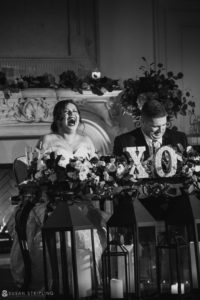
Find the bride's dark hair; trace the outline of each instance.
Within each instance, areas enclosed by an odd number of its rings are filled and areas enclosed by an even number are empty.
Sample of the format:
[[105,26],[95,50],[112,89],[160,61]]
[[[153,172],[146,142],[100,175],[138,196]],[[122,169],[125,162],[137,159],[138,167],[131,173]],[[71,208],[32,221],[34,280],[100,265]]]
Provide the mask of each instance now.
[[61,121],[63,118],[63,116],[66,106],[71,103],[72,104],[75,106],[78,112],[80,119],[80,123],[82,123],[81,113],[79,108],[77,104],[71,99],[66,99],[68,100],[62,100],[56,103],[56,104],[53,111],[53,121],[51,125],[51,129],[53,133],[57,133],[58,132],[58,128],[57,121]]

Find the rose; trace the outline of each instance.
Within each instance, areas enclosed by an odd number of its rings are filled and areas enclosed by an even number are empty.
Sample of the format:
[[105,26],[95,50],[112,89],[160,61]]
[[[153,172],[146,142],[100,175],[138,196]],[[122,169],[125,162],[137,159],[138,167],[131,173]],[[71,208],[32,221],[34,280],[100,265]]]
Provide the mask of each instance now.
[[107,171],[110,172],[115,172],[117,168],[116,167],[114,163],[108,163],[106,166]]
[[106,162],[104,161],[100,161],[102,160],[98,161],[97,166],[102,167],[100,166],[105,167],[106,166]]
[[82,181],[86,180],[88,177],[88,173],[87,172],[82,170],[82,171],[79,172],[79,179]]
[[99,176],[95,176],[94,179],[94,184],[98,185],[100,181],[100,177]]
[[43,175],[42,170],[39,170],[35,175],[35,179],[39,179],[42,178]]
[[116,175],[118,178],[122,178],[125,172],[125,168],[123,164],[120,164],[117,166]]
[[83,165],[81,161],[80,160],[76,160],[73,164],[73,166],[75,169],[80,171],[82,169]]
[[46,165],[43,159],[38,159],[37,164],[37,170],[40,170],[41,171],[45,169],[46,167]]
[[194,168],[195,173],[196,172],[200,172],[200,165],[196,165]]

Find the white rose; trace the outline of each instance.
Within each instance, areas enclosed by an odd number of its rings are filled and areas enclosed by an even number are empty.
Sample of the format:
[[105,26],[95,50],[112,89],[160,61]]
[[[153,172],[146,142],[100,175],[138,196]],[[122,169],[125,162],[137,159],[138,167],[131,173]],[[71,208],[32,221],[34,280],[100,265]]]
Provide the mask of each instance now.
[[83,163],[84,167],[88,168],[88,169],[92,168],[92,164],[87,160],[86,159]]
[[78,170],[81,170],[83,166],[82,162],[78,160],[74,162],[74,168]]
[[200,165],[196,165],[194,168],[195,173],[196,172],[200,172]]
[[42,171],[43,170],[39,170],[35,175],[35,178],[38,179],[42,177],[43,176]]
[[106,164],[105,161],[98,161],[97,166],[103,166],[103,168]]
[[116,175],[118,176],[122,176],[123,175],[125,171],[125,166],[124,168],[123,164],[119,164],[117,168]]
[[84,171],[83,171],[79,173],[79,178],[82,182],[83,181],[87,179],[87,175],[88,173]]
[[45,163],[42,159],[38,159],[37,164],[37,170],[42,170],[46,168],[46,164]]
[[100,177],[99,176],[95,176],[94,181],[95,184],[99,184],[100,180]]

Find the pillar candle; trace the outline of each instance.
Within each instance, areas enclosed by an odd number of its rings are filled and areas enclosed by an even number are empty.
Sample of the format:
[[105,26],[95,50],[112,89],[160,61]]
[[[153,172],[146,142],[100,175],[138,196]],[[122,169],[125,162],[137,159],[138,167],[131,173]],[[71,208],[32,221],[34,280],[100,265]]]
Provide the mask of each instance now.
[[196,258],[195,251],[195,246],[193,241],[191,241],[190,244],[190,250],[191,266],[191,270],[192,276],[193,286],[194,288],[198,288],[197,270]]
[[123,298],[123,280],[119,279],[112,278],[110,281],[111,299],[112,298]]
[[87,297],[92,295],[92,283],[91,264],[91,257],[90,250],[82,249],[77,249],[77,265],[78,283],[79,293],[79,297]]
[[[133,244],[129,245],[125,245],[125,246],[128,251],[128,259],[127,263],[129,264],[129,268],[128,269],[129,273],[127,274],[128,276],[128,292],[130,293],[134,293],[135,291],[135,285],[134,268],[134,255],[133,250],[134,252],[134,248]],[[118,257],[118,277],[121,279],[123,279],[123,284],[124,290],[126,289],[125,282],[125,269],[124,258],[122,257]]]
[[[174,283],[176,284],[171,285],[171,294],[178,294],[178,283]],[[184,294],[185,290],[184,285],[185,284],[181,283],[181,294]]]

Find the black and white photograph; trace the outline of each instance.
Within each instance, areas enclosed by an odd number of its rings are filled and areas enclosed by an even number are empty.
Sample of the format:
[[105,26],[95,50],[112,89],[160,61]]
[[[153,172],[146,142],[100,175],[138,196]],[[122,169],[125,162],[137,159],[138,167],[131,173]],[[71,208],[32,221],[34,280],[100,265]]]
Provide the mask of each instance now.
[[0,260],[0,299],[22,300],[200,300],[200,38],[200,0],[7,0],[1,1],[0,10]]

